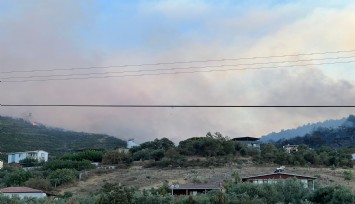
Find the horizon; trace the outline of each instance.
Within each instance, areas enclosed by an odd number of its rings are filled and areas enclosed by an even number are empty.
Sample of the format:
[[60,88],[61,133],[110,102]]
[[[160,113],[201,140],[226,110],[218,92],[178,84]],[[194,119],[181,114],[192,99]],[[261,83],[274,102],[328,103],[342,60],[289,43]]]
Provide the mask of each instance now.
[[[152,141],[155,139],[160,139],[165,137],[158,138],[154,138],[150,140],[140,141],[138,141],[134,138],[123,138],[117,135],[112,135],[104,133],[96,132],[85,132],[78,130],[74,130],[66,129],[61,127],[46,125],[48,124],[38,123],[34,121],[33,120],[32,122],[30,118],[24,118],[18,117],[20,118],[12,117],[13,116],[0,115],[0,117],[8,117],[16,120],[21,119],[33,125],[33,126],[42,125],[46,127],[47,128],[57,129],[63,131],[77,132],[81,132],[89,134],[99,134],[111,136],[122,140],[125,141],[133,140],[136,144],[140,144],[145,142]],[[346,119],[353,114],[348,114],[350,115],[337,119],[329,119],[322,121],[316,121],[311,123],[305,124],[300,125],[289,129],[282,129],[277,131],[273,131],[261,136],[254,137],[252,138],[257,138],[261,139],[261,138],[269,135],[270,134],[276,133],[277,134],[282,132],[296,129],[301,128],[307,125],[314,125],[318,123],[322,123],[335,120],[339,120]],[[235,138],[248,137],[252,137],[250,136],[242,136],[232,137],[228,135],[224,135],[222,132],[216,131],[207,131],[204,135],[196,136],[191,136],[179,141],[172,141],[177,145],[182,141],[191,138],[198,137],[202,137],[206,136],[207,133],[211,132],[212,134],[216,132],[222,133],[221,134],[225,137],[227,137],[231,139]]]

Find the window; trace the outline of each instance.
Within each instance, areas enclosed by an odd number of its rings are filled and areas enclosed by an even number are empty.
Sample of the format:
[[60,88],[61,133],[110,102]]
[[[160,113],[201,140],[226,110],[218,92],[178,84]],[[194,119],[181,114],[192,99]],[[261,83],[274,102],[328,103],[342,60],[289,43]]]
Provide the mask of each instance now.
[[10,163],[14,163],[15,161],[15,155],[14,154],[10,156]]

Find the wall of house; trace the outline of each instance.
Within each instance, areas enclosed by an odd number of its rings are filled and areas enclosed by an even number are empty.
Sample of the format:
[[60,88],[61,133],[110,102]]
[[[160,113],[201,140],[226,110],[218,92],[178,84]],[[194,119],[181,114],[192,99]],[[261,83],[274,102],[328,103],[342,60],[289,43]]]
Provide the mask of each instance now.
[[19,163],[19,161],[25,159],[27,157],[27,153],[25,152],[20,152],[22,153],[18,153],[10,154],[8,156],[8,163]]
[[35,160],[47,162],[48,160],[48,153],[44,151],[40,150],[38,151],[25,152],[21,152],[10,154],[8,156],[8,163],[18,163],[22,160],[29,157],[30,158],[37,159]]
[[137,144],[132,140],[128,140],[127,143],[127,148],[129,149],[136,146],[140,146]]
[[[278,181],[282,180],[284,179],[255,179],[257,180],[252,180],[252,183],[261,184],[266,183],[270,184],[275,183]],[[304,185],[305,188],[308,188],[312,182],[313,181],[309,181],[305,179],[299,179]]]
[[37,158],[35,158],[39,161],[42,161],[47,162],[48,160],[48,153],[44,151],[40,150],[39,152],[38,150]]
[[35,198],[42,198],[46,197],[46,194],[44,193],[3,193],[4,196],[7,196],[11,198],[12,197],[16,196],[20,198],[30,197]]

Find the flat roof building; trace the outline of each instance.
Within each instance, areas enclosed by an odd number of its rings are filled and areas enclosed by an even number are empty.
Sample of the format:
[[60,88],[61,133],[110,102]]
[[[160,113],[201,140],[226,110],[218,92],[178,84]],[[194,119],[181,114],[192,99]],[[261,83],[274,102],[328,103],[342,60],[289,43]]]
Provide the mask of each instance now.
[[249,147],[251,147],[255,148],[260,149],[260,138],[250,137],[239,137],[237,138],[233,138],[232,141],[237,141],[245,144]]
[[23,198],[27,197],[36,198],[43,198],[47,196],[43,191],[36,189],[25,187],[7,187],[9,188],[4,188],[0,189],[0,194],[6,196],[10,197],[16,196],[22,199]]
[[39,162],[44,162],[48,161],[48,152],[41,150],[37,150],[35,151],[17,152],[8,153],[8,163],[20,163],[21,160],[28,158],[37,160]]
[[170,186],[171,191],[172,195],[192,195],[203,194],[209,191],[214,190],[218,190],[222,191],[223,189],[223,187],[221,183],[205,183],[201,184],[190,183],[186,184],[178,184]]

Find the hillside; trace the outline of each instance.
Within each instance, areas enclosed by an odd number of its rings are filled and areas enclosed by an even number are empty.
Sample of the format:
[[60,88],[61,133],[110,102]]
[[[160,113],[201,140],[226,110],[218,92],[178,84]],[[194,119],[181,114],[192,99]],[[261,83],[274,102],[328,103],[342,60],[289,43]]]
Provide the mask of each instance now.
[[315,148],[323,146],[327,146],[336,148],[339,147],[355,147],[355,116],[351,115],[343,122],[343,124],[336,128],[330,128],[320,127],[316,129],[310,133],[305,135],[301,137],[297,137],[289,139],[277,141],[280,145],[293,144],[305,144],[312,148]]
[[126,146],[126,142],[115,137],[102,134],[93,134],[89,133],[68,131],[57,128],[52,128],[39,124],[33,124],[22,119],[15,119],[13,118],[0,116],[0,152],[26,151],[33,150],[42,149],[49,152],[52,155],[56,155],[84,148],[93,148],[112,149]]
[[346,120],[346,118],[341,118],[343,119],[333,120],[328,120],[321,122],[319,122],[308,124],[303,125],[296,128],[284,130],[282,130],[279,132],[273,132],[269,134],[262,136],[261,139],[262,142],[277,141],[281,139],[288,139],[293,138],[299,136],[303,136],[321,127],[328,128],[336,128],[342,125]]

